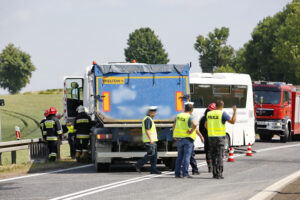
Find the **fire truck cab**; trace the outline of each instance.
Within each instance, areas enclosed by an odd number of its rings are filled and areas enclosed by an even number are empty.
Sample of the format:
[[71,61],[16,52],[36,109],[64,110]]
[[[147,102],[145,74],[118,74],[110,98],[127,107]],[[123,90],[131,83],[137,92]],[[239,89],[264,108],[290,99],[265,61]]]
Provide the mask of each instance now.
[[256,133],[260,134],[260,139],[266,141],[271,140],[274,134],[279,135],[281,142],[286,142],[290,139],[295,139],[297,134],[300,134],[300,104],[300,94],[293,85],[284,83],[275,82],[271,82],[255,81],[253,84],[253,88],[255,103],[255,113],[256,119],[255,123]]

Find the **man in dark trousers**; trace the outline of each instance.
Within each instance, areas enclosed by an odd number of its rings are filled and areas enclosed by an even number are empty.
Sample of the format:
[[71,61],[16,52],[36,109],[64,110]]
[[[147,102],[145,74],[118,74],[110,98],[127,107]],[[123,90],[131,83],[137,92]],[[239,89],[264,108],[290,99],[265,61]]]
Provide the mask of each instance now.
[[208,112],[216,109],[216,105],[215,103],[211,103],[205,111],[203,116],[200,120],[199,125],[199,130],[204,137],[205,141],[204,144],[204,148],[206,155],[206,159],[208,170],[208,172],[211,172],[212,170],[211,158],[209,146],[207,130],[205,127],[205,125],[207,114]]
[[86,108],[81,105],[77,109],[78,114],[75,118],[74,124],[75,138],[76,153],[75,155],[77,162],[83,161],[87,161],[88,145],[90,140],[90,136],[92,125],[91,119],[89,115],[86,112]]
[[49,114],[45,121],[44,122],[43,130],[46,136],[46,142],[47,140],[49,154],[48,159],[53,162],[56,161],[57,154],[57,150],[58,140],[61,139],[62,135],[61,125],[59,121],[56,117],[56,115],[57,111],[55,107],[51,107],[49,110]]
[[230,124],[234,124],[236,120],[236,106],[233,106],[233,115],[230,119],[230,116],[225,112],[223,112],[224,104],[223,100],[218,100],[216,103],[216,110],[211,111],[207,113],[207,120],[205,123],[205,127],[207,128],[210,151],[212,157],[213,177],[214,178],[219,179],[223,179],[223,163],[224,151],[226,132],[225,124],[227,120]]
[[136,171],[140,173],[141,171],[141,167],[145,164],[150,160],[151,168],[151,174],[161,174],[161,172],[157,170],[156,163],[157,165],[157,146],[156,142],[158,141],[156,127],[154,122],[153,119],[155,117],[157,108],[156,106],[152,106],[150,107],[149,107],[147,116],[144,117],[142,124],[142,136],[143,142],[147,151],[147,153],[144,157],[137,161],[135,165],[136,169]]
[[42,135],[42,137],[45,141],[46,137],[46,133],[48,133],[42,129],[44,129],[44,121],[45,123],[47,116],[48,118],[49,113],[49,109],[45,111],[44,114],[44,119],[41,120],[39,124],[40,124],[40,128]]

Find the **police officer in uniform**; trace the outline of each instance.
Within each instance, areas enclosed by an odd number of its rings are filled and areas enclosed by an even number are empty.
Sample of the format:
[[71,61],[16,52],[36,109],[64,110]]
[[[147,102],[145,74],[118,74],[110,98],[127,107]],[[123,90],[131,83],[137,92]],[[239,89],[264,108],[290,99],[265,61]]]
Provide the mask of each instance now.
[[180,178],[181,176],[181,170],[183,178],[193,178],[188,174],[188,169],[194,145],[193,143],[196,136],[196,129],[197,125],[195,121],[191,115],[193,111],[193,102],[188,102],[186,103],[185,104],[185,110],[184,112],[177,115],[173,127],[173,136],[177,141],[177,147],[178,155],[176,160],[175,169],[175,178]]
[[44,120],[43,133],[46,137],[45,138],[47,142],[48,147],[49,155],[48,157],[49,161],[56,161],[57,154],[57,150],[58,140],[61,139],[62,135],[61,125],[59,121],[56,117],[56,115],[57,111],[55,107],[51,107],[49,110],[49,114],[45,121]]
[[205,127],[206,117],[207,119],[207,114],[208,112],[216,109],[216,105],[215,103],[211,103],[205,111],[204,116],[200,119],[199,126],[199,130],[204,137],[205,139],[204,145],[204,149],[206,154],[206,159],[208,170],[208,172],[212,172],[211,156],[209,146],[207,130]]
[[91,119],[89,115],[86,112],[86,108],[81,105],[77,109],[78,114],[75,118],[74,124],[75,138],[76,153],[75,155],[76,159],[78,162],[87,160],[88,146],[90,139],[90,130],[92,127]]
[[207,120],[205,123],[205,127],[207,128],[210,151],[212,157],[213,177],[214,178],[219,179],[223,179],[223,164],[224,150],[226,133],[225,124],[227,120],[230,124],[234,124],[236,120],[236,106],[233,106],[233,114],[232,118],[225,112],[222,111],[224,107],[224,103],[221,99],[216,102],[216,110],[211,111],[207,113]]
[[157,108],[156,106],[151,106],[148,111],[148,115],[144,117],[142,124],[142,136],[144,145],[146,149],[147,153],[144,157],[137,161],[135,165],[136,169],[136,171],[140,173],[141,171],[141,167],[145,164],[150,160],[151,168],[151,174],[161,174],[161,172],[157,170],[157,146],[156,142],[158,141],[156,127],[154,122],[153,119],[155,117]]

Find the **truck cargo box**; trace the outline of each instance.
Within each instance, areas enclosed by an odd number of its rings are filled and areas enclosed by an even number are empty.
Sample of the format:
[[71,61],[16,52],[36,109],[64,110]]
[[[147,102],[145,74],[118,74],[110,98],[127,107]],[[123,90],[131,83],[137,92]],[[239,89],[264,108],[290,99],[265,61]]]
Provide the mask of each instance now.
[[155,118],[156,122],[164,123],[173,121],[176,115],[184,110],[184,102],[189,98],[189,65],[157,65],[135,64],[130,64],[94,65],[94,72],[96,103],[96,111],[99,118],[105,123],[140,123],[144,117],[149,106],[157,106],[158,108],[157,114]]

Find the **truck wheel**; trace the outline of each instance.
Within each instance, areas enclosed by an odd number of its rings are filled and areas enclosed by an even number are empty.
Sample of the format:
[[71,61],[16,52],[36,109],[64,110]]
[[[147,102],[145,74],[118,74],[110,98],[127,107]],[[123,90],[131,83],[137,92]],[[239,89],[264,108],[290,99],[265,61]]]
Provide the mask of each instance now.
[[96,171],[99,172],[108,172],[110,169],[110,164],[108,163],[95,163]]
[[286,124],[285,129],[283,132],[283,135],[280,136],[280,141],[284,143],[285,143],[289,140],[290,134],[289,133],[289,129],[287,125]]
[[260,136],[260,140],[263,141],[267,141],[268,142],[272,140],[273,135],[269,133],[260,133],[259,136]]

